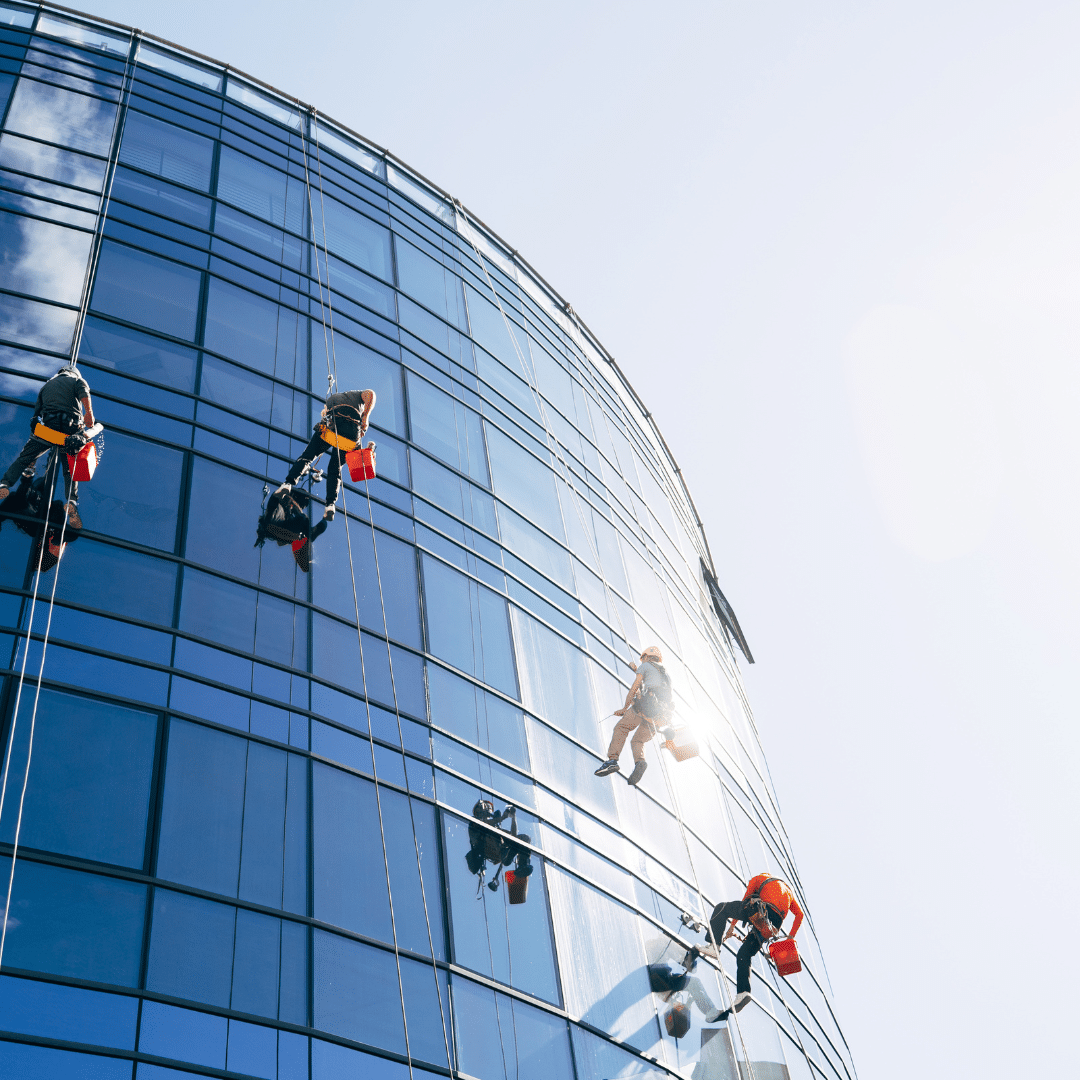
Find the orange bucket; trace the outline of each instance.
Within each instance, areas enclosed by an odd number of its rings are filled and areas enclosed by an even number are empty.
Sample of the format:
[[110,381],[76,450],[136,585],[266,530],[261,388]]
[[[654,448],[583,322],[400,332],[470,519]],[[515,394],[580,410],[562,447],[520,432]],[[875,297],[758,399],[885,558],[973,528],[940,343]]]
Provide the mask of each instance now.
[[98,455],[97,448],[94,442],[90,441],[75,455],[67,455],[68,467],[72,480],[79,482],[88,481],[92,479],[98,463]]
[[775,964],[778,972],[782,977],[797,973],[803,969],[795,940],[791,938],[784,938],[769,945],[769,956]]
[[375,479],[376,474],[375,445],[370,443],[368,447],[358,448],[347,453],[346,460],[351,480],[356,481]]

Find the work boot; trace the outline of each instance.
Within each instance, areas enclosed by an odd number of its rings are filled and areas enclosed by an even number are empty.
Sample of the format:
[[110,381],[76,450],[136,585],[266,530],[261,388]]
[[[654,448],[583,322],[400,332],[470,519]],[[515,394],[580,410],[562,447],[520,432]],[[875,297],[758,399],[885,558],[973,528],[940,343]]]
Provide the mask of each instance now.
[[292,484],[288,482],[284,482],[274,491],[273,495],[279,495],[291,492],[292,488]]
[[602,777],[619,771],[619,764],[617,759],[608,759],[595,771],[595,775]]
[[68,502],[65,507],[67,514],[69,526],[77,530],[81,530],[83,526],[76,504],[72,502]]
[[5,485],[0,485],[0,500],[7,498],[10,493],[10,489]]
[[328,523],[334,520],[336,512],[336,505],[330,505],[325,508],[323,517]]
[[635,763],[633,771],[627,779],[627,783],[632,786],[636,786],[640,781],[644,774],[647,768],[647,763],[643,760]]
[[741,1011],[751,1000],[751,991],[738,992],[735,998],[732,1007],[735,1012]]

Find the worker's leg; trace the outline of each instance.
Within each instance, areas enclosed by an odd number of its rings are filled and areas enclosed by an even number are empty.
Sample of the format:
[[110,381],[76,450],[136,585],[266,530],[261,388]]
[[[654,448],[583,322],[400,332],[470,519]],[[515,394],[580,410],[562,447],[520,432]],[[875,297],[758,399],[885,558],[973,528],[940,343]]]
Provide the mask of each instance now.
[[710,926],[713,940],[718,948],[721,944],[729,923],[731,919],[740,918],[743,906],[743,900],[737,900],[718,904],[714,909],[710,917]]
[[341,466],[345,452],[339,448],[328,446],[329,458],[329,463],[326,475],[326,508],[334,507],[341,490]]
[[686,988],[691,1000],[706,1017],[710,1017],[716,1013],[716,1007],[706,991],[700,979],[696,976],[691,976]]
[[638,726],[639,718],[633,709],[628,709],[615,726],[612,737],[607,750],[607,760],[617,760],[621,753],[627,738],[634,729]]
[[754,955],[760,950],[762,943],[761,937],[755,931],[750,930],[737,954],[737,993],[750,992],[750,977],[751,961]]
[[0,485],[9,488],[19,477],[23,471],[34,465],[40,456],[52,448],[51,444],[32,435],[24,446],[19,455],[7,470],[0,481]]
[[654,737],[654,729],[646,718],[640,716],[638,728],[631,740],[631,748],[634,761],[638,763],[645,760],[645,745]]
[[308,445],[294,463],[286,476],[285,483],[293,484],[303,475],[320,454],[329,449],[328,445],[322,438],[317,430],[313,435]]

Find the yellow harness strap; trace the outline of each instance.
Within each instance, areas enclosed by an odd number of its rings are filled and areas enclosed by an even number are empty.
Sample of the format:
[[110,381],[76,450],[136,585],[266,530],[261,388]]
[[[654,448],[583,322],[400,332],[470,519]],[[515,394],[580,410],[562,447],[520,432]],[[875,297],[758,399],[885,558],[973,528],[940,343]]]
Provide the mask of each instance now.
[[346,452],[354,450],[358,445],[357,441],[345,438],[336,434],[324,423],[319,425],[319,430],[321,438],[328,444]]
[[54,445],[63,445],[69,437],[67,433],[63,433],[50,428],[38,421],[34,429],[33,434],[36,438]]

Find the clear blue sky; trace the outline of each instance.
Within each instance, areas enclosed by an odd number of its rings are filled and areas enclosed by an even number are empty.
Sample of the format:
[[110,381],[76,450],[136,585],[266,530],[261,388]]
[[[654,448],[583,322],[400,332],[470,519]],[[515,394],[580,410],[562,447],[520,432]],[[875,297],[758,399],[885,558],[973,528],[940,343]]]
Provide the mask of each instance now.
[[862,1079],[1068,1075],[1075,1000],[1067,922],[1060,961],[1050,940],[1077,894],[1078,657],[1080,329],[1080,5],[987,0],[668,3],[314,2],[299,4],[97,0],[92,10],[221,59],[308,101],[391,150],[465,202],[563,293],[615,356],[652,409],[683,468],[707,527],[721,580],[759,661],[745,677],[836,991],[838,1009]]

